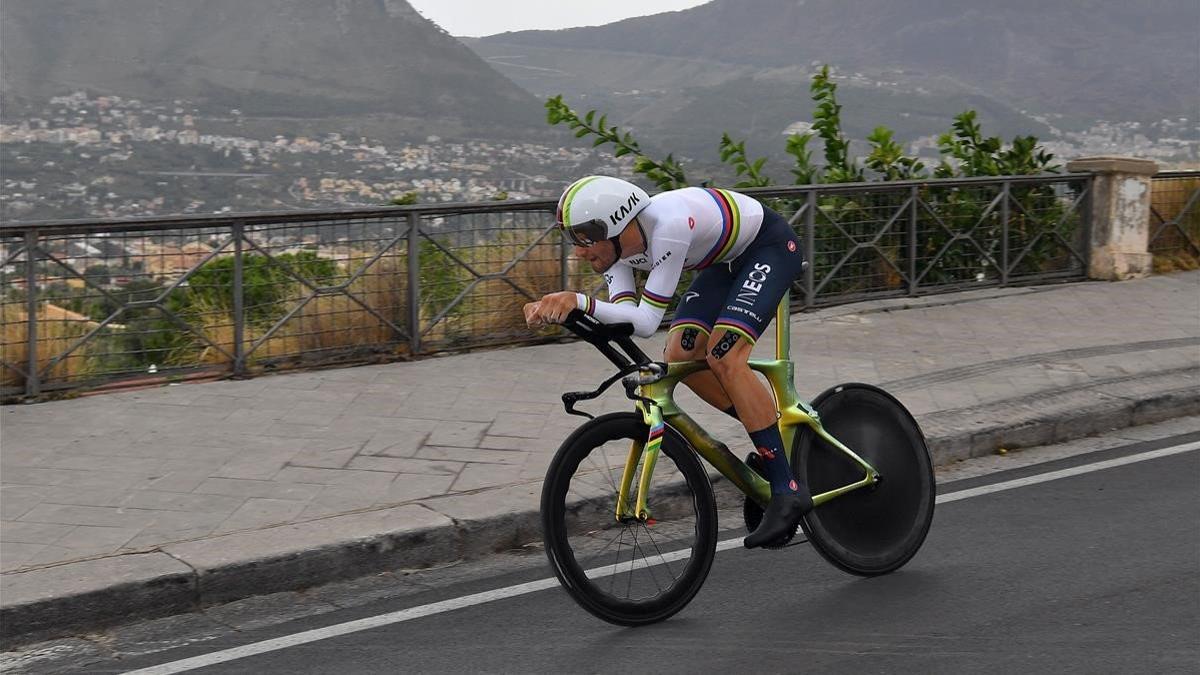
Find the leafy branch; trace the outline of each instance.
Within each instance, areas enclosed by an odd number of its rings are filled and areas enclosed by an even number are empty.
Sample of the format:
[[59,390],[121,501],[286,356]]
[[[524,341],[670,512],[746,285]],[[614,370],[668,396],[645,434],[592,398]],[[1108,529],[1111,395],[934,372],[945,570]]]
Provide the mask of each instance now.
[[575,137],[580,138],[590,135],[596,136],[592,147],[598,147],[606,143],[615,146],[615,156],[634,155],[634,172],[644,175],[652,181],[662,190],[671,190],[687,186],[688,182],[682,166],[669,154],[662,161],[657,161],[647,156],[629,132],[621,133],[618,126],[608,126],[606,116],[602,115],[596,120],[596,110],[589,110],[583,118],[563,102],[561,95],[546,100],[547,120],[552,125],[565,124],[575,131]]
[[849,155],[850,144],[841,131],[840,113],[842,108],[837,102],[836,93],[837,85],[831,79],[828,65],[824,65],[819,73],[815,74],[810,88],[813,100],[817,103],[813,115],[814,120],[813,127],[824,142],[824,151],[826,162],[824,182],[859,182],[864,180],[863,171]]
[[807,147],[808,143],[814,136],[810,133],[792,134],[788,136],[785,151],[794,158],[794,164],[791,170],[794,177],[794,183],[798,185],[808,185],[818,182],[820,177],[819,169],[812,164],[812,151]]
[[1058,171],[1059,166],[1051,164],[1054,155],[1038,148],[1038,140],[1034,136],[1015,137],[1011,148],[1005,149],[999,137],[984,137],[975,110],[966,110],[955,117],[951,132],[939,136],[938,143],[940,153],[957,161],[957,168],[944,158],[935,171],[935,176],[941,178],[952,177],[956,175],[971,176],[1019,175]]
[[733,166],[739,179],[745,176],[746,178],[736,183],[733,188],[763,187],[772,184],[772,180],[760,172],[766,161],[766,157],[762,157],[752,162],[748,159],[745,149],[745,141],[734,143],[728,133],[723,133],[720,145],[720,160]]
[[899,180],[905,180],[924,177],[924,164],[914,157],[905,156],[900,145],[893,140],[893,131],[880,125],[866,139],[872,144],[872,150],[865,162],[868,168],[878,173],[884,181]]

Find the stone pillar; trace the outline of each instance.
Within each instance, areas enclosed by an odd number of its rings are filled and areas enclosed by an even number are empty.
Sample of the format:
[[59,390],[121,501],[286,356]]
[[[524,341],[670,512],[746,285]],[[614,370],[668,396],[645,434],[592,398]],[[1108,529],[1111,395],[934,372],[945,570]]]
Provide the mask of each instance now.
[[1091,224],[1092,228],[1089,278],[1104,280],[1119,280],[1148,276],[1152,267],[1152,257],[1148,250],[1150,226],[1151,178],[1159,169],[1154,161],[1123,157],[1094,157],[1069,161],[1066,167],[1068,172],[1084,172],[1093,174]]

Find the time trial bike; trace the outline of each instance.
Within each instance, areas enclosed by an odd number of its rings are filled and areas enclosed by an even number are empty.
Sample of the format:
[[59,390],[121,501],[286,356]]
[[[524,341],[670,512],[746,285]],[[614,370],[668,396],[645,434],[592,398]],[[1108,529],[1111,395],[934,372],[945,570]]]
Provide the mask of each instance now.
[[[548,468],[540,500],[545,552],[561,584],[578,604],[601,619],[620,625],[642,625],[664,620],[684,608],[699,591],[716,554],[718,501],[709,475],[698,458],[703,457],[739,494],[746,528],[755,529],[770,498],[770,487],[754,454],[742,461],[677,406],[672,395],[679,381],[707,367],[705,362],[654,363],[633,341],[631,324],[606,325],[575,309],[562,325],[596,348],[619,369],[592,392],[567,392],[561,397],[568,413],[590,417],[563,442]],[[824,559],[850,574],[873,576],[894,572],[917,553],[930,527],[935,504],[935,481],[926,442],[915,419],[895,398],[876,386],[856,383],[838,384],[806,403],[795,392],[786,294],[775,315],[776,359],[750,361],[751,368],[765,376],[777,402],[779,425],[790,466],[812,489],[814,508],[800,523],[808,540]],[[620,379],[636,410],[595,416],[575,409],[576,404],[599,396]],[[768,547],[783,548],[795,535],[794,530]]]

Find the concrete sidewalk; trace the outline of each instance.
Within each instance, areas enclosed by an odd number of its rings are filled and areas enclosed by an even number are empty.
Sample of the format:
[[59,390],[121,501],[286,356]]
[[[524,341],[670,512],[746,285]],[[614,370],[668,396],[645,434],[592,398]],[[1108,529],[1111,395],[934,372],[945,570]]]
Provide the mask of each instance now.
[[[593,388],[612,368],[590,345],[573,342],[455,355],[423,361],[174,386],[1,409],[0,588],[6,643],[132,617],[180,611],[255,594],[286,590],[396,567],[416,567],[478,555],[536,540],[539,485],[550,458],[563,438],[583,420],[562,412],[561,392]],[[938,463],[1063,439],[1200,411],[1200,271],[1132,281],[984,290],[910,300],[875,301],[792,317],[798,388],[808,398],[843,380],[878,383],[896,394],[919,418]],[[688,393],[680,403],[735,451],[748,445],[738,423],[706,407]],[[618,390],[580,408],[597,413],[630,407]],[[662,333],[641,343],[649,354],[661,353]],[[768,338],[755,353],[768,357],[774,348]]]

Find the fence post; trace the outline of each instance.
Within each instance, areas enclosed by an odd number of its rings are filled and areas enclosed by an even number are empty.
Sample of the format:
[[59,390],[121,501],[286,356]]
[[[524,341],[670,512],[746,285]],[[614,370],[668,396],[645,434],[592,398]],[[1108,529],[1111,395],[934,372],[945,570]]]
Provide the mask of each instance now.
[[1001,258],[1000,263],[1001,285],[1005,287],[1008,283],[1009,269],[1009,243],[1010,221],[1010,189],[1011,183],[1005,180],[1002,187],[1001,200]]
[[25,393],[27,397],[33,398],[40,394],[40,377],[38,365],[38,322],[37,315],[38,303],[37,292],[36,253],[38,245],[38,237],[35,231],[29,229],[25,234],[26,273],[27,351],[27,374],[25,382]]
[[411,211],[408,215],[407,269],[408,323],[410,346],[410,357],[416,357],[421,348],[420,340],[421,336],[420,323],[420,299],[419,286],[420,282],[419,239],[419,214],[415,211]]
[[907,270],[908,278],[908,293],[910,297],[916,295],[917,265],[918,213],[919,187],[913,185],[910,192],[910,224],[907,238],[908,260]]
[[1094,157],[1070,161],[1066,167],[1069,172],[1087,172],[1092,174],[1092,182],[1090,211],[1087,215],[1090,221],[1089,263],[1088,276],[1093,279],[1118,280],[1147,276],[1151,272],[1152,256],[1148,251],[1150,223],[1151,178],[1158,170],[1154,161],[1124,157]]
[[805,231],[805,253],[808,257],[809,264],[805,267],[804,276],[804,283],[806,307],[811,309],[816,303],[814,292],[815,267],[816,263],[815,246],[815,212],[817,207],[816,189],[808,191],[806,198],[806,209],[804,225]]
[[244,307],[244,271],[243,246],[244,222],[234,222],[231,227],[234,238],[233,300],[234,324],[234,356],[233,373],[234,377],[242,377],[245,373],[245,356],[244,333],[245,326]]

